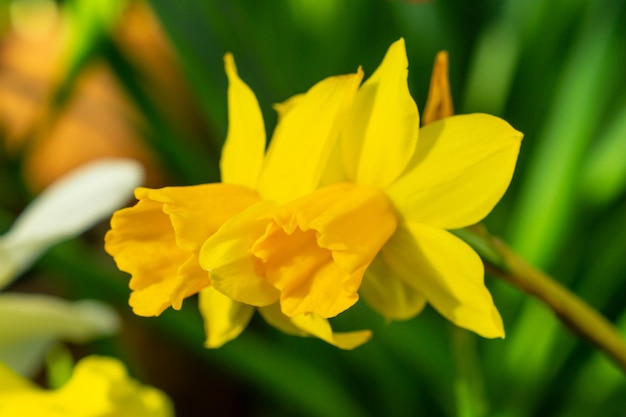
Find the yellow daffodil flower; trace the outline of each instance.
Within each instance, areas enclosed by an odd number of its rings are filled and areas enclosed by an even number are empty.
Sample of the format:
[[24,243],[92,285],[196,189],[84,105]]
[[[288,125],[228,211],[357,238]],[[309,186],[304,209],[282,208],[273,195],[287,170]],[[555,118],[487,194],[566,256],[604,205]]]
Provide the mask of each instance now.
[[160,391],[154,388],[142,385],[129,377],[123,365],[115,359],[100,357],[88,357],[78,363],[70,380],[58,390],[50,391],[40,388],[0,363],[0,417],[107,417],[111,416],[122,417],[169,417],[174,415],[170,400]]
[[483,281],[483,263],[472,249],[446,230],[468,226],[482,220],[500,199],[512,178],[522,135],[501,119],[483,114],[447,117],[420,128],[418,110],[407,88],[408,64],[403,39],[392,44],[377,71],[361,86],[363,72],[324,79],[309,90],[277,106],[279,120],[266,153],[263,118],[253,91],[238,77],[232,56],[226,55],[226,70],[229,80],[229,129],[221,160],[222,183],[152,190],[143,188],[136,190],[137,206],[114,213],[105,246],[120,268],[132,274],[130,303],[137,315],[157,315],[170,306],[179,309],[184,298],[198,292],[207,332],[207,346],[216,347],[237,336],[245,328],[255,308],[271,324],[287,333],[318,337],[341,348],[354,348],[371,337],[368,331],[333,333],[327,320],[350,308],[362,296],[373,308],[389,319],[405,319],[417,315],[428,303],[454,323],[486,337],[503,337],[503,324]]

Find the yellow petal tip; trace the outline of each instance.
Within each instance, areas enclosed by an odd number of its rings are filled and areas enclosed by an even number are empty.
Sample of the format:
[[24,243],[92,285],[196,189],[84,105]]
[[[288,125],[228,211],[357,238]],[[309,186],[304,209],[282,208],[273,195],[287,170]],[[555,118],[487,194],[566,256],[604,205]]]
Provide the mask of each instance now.
[[232,53],[229,52],[224,55],[224,66],[226,74],[231,83],[233,80],[238,78],[238,73],[234,57]]
[[364,330],[360,331],[355,331],[344,333],[334,333],[334,339],[332,344],[337,347],[344,350],[352,350],[360,346],[369,341],[372,337],[372,332],[369,330]]

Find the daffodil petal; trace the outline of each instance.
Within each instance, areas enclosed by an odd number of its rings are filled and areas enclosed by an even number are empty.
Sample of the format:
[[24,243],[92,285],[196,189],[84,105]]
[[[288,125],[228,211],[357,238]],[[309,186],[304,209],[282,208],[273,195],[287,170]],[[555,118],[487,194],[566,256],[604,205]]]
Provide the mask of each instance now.
[[208,287],[199,292],[199,307],[203,318],[206,337],[205,346],[209,348],[217,348],[229,341],[237,337],[247,326],[254,313],[254,307],[235,301],[219,292],[212,287]]
[[399,228],[383,249],[382,255],[391,272],[421,293],[436,310],[453,323],[488,338],[505,337],[502,321],[489,292],[483,282],[484,270],[482,262],[478,256],[468,245],[445,230],[414,223],[409,223]]
[[[169,307],[172,306],[171,295],[178,287],[180,283],[179,277],[174,272],[174,275],[163,277],[146,287],[135,289],[131,292],[129,299],[129,304],[132,309],[134,314],[144,317],[149,317],[158,316]],[[205,276],[207,272],[202,271]]]
[[346,125],[342,132],[340,141],[348,178],[361,184],[387,186],[400,175],[409,161],[417,142],[419,126],[419,116],[416,104],[410,95],[407,82],[408,72],[408,62],[406,54],[404,40],[400,40],[391,45],[380,66],[358,91]]
[[258,187],[259,192],[264,198],[284,202],[302,196],[316,189],[327,163],[328,156],[335,144],[362,77],[362,71],[360,70],[355,74],[331,77],[319,82],[301,97],[291,103],[288,110],[283,112],[275,131],[266,156]]
[[422,116],[422,124],[426,125],[438,120],[454,115],[454,111],[452,98],[450,90],[448,71],[448,55],[446,51],[442,51],[437,54],[432,74],[428,96]]
[[269,221],[263,216],[274,204],[270,202],[261,202],[243,211],[229,220],[203,244],[199,254],[199,261],[202,268],[210,273],[211,279],[211,284],[218,291],[234,300],[255,306],[265,306],[277,301],[280,293],[259,274],[259,262],[252,256],[251,249],[253,244],[264,232]]
[[252,189],[238,185],[221,183],[213,183],[193,186],[175,187],[168,187],[160,189],[145,190],[145,197],[153,201],[161,203],[163,212],[168,215],[175,233],[176,242],[179,247],[188,251],[198,251],[204,241],[218,229],[226,221],[243,210],[259,201],[257,193]]
[[422,311],[426,304],[426,299],[419,291],[407,284],[402,280],[397,278],[381,256],[377,256],[366,270],[359,292],[359,293],[372,308],[388,320],[404,320],[414,317]]
[[319,182],[319,189],[330,185],[350,181],[344,168],[343,156],[342,154],[341,147],[338,142],[331,151],[327,159],[328,162],[326,167]]
[[113,310],[106,305],[96,301],[87,300],[75,302],[70,302],[53,296],[29,294],[5,293],[0,295],[0,362],[4,362],[16,371],[24,375],[33,375],[41,364],[47,350],[55,341],[62,340],[76,342],[84,342],[99,336],[111,335],[119,328],[119,319]]
[[80,167],[54,183],[36,198],[21,214],[15,222],[9,232],[0,238],[0,288],[7,285],[34,262],[43,252],[53,245],[77,235],[105,218],[122,205],[131,197],[133,189],[143,181],[143,169],[137,161],[122,159],[103,159]]
[[298,106],[301,101],[306,95],[304,94],[297,94],[284,101],[280,103],[277,103],[273,105],[274,110],[278,113],[279,122],[285,115]]
[[330,344],[342,349],[349,350],[356,348],[369,340],[372,336],[371,331],[367,330],[348,332],[333,332],[330,324],[328,320],[314,314],[305,314],[294,317],[288,317],[283,314],[278,303],[258,309],[260,313],[267,322],[271,325],[284,333],[304,337],[316,337]]
[[266,141],[264,124],[262,114],[256,97],[251,89],[239,78],[233,56],[227,53],[224,58],[226,72],[229,80],[228,95],[228,103],[229,123],[227,137],[222,150],[220,165],[222,181],[226,183],[242,185],[252,188],[256,187],[263,162]]
[[200,267],[197,251],[182,265],[178,268],[178,275],[181,279],[176,280],[176,284],[169,296],[172,308],[176,310],[180,310],[184,299],[199,292],[210,285],[210,277],[207,272]]
[[481,220],[489,213],[505,192],[511,180],[519,151],[522,135],[503,120],[486,114],[472,114],[451,117],[434,122],[422,128],[420,132],[420,139],[413,158],[402,177],[387,189],[387,194],[404,219],[447,229],[461,228],[475,223]]

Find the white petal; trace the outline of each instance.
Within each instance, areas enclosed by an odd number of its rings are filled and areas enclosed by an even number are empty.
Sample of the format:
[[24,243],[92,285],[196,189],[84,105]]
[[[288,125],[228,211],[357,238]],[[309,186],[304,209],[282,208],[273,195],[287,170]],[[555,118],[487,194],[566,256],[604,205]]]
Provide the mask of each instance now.
[[23,375],[30,375],[39,367],[48,348],[57,340],[64,340],[81,343],[97,337],[114,333],[119,328],[119,320],[115,312],[108,306],[99,302],[90,300],[70,302],[52,296],[14,293],[0,294],[0,361]]
[[132,196],[132,191],[143,182],[144,171],[138,162],[127,159],[104,159],[86,165],[77,169],[54,183],[33,201],[16,220],[9,232],[0,238],[0,288],[6,286],[20,273],[26,269],[50,246],[79,234],[109,216]]

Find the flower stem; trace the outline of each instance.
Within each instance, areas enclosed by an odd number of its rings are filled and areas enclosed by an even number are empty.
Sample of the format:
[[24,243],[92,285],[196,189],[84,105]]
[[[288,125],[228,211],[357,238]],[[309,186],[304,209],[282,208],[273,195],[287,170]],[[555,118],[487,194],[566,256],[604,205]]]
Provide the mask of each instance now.
[[580,336],[587,340],[607,355],[626,372],[626,343],[617,330],[607,319],[572,292],[552,278],[529,264],[521,258],[510,248],[499,239],[489,234],[481,224],[461,230],[455,231],[457,235],[473,247],[484,260],[486,269],[490,274],[512,285],[542,301],[556,314],[563,323]]
[[475,335],[464,329],[455,326],[451,326],[450,334],[456,371],[456,375],[454,383],[454,391],[456,399],[456,415],[460,417],[480,417],[486,415],[487,405],[484,389],[483,377],[480,365]]

